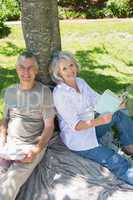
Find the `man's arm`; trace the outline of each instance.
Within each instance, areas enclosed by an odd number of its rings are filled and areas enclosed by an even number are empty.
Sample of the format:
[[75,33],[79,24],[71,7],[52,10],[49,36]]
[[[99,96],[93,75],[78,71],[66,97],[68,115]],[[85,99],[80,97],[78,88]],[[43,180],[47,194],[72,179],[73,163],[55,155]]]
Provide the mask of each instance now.
[[24,159],[19,162],[24,163],[31,163],[37,154],[39,154],[48,143],[48,142],[51,138],[53,136],[54,128],[54,118],[49,118],[44,121],[45,126],[44,124],[44,129],[41,135],[38,140],[38,142],[35,147],[33,147],[31,151],[28,153]]
[[8,127],[7,122],[6,120],[3,120],[0,125],[0,137],[3,144],[4,145],[7,141],[7,125]]
[[54,118],[49,118],[44,121],[45,126],[43,131],[40,137],[39,138],[37,145],[36,144],[34,152],[38,154],[39,153],[43,150],[43,148],[47,145],[49,140],[50,140],[53,135],[54,131]]

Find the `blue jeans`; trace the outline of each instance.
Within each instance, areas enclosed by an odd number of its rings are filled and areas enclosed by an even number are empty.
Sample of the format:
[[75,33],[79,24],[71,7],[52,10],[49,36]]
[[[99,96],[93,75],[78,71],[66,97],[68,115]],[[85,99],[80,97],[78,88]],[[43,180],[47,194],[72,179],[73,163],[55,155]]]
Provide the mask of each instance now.
[[[99,145],[99,147],[83,151],[73,151],[83,157],[93,160],[98,163],[105,167],[106,167],[120,179],[126,182],[131,185],[133,185],[133,167],[131,167],[126,159],[113,150],[107,147],[105,147],[101,145]],[[123,146],[130,145],[128,144],[133,144],[133,122],[127,115],[120,111],[118,111],[114,113],[114,114],[111,122],[105,125],[99,126],[96,127],[96,132],[97,138],[100,144],[100,138],[104,135],[105,135],[108,130],[114,125],[116,126],[119,131],[120,137],[120,141]]]

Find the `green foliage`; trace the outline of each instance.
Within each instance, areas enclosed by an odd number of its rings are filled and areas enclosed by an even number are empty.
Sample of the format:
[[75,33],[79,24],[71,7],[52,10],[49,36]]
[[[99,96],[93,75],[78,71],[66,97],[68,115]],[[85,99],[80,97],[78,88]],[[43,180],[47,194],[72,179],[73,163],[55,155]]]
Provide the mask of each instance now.
[[98,1],[92,0],[58,0],[58,3],[61,8],[59,10],[59,15],[60,15],[62,19],[75,18],[94,18],[113,17],[129,17],[133,16],[133,1],[131,0],[96,0]]
[[1,6],[0,13],[0,38],[1,38],[8,35],[10,32],[10,28],[6,26],[4,22],[5,22],[6,18],[6,16],[5,16],[3,7],[2,0],[0,0],[0,8]]
[[0,0],[1,3],[0,4],[2,4],[2,8],[4,15],[5,16],[7,20],[18,20],[20,17],[20,4],[18,0]]
[[100,9],[94,6],[90,7],[85,13],[85,15],[87,19],[91,18],[95,19],[93,18],[103,18],[104,17],[104,13],[103,9]]
[[89,5],[89,1],[87,0],[58,0],[58,4],[63,7],[66,7],[72,10],[79,11],[86,10],[87,9]]
[[86,18],[85,13],[81,12],[76,12],[78,11],[73,10],[63,7],[60,6],[58,7],[59,11],[59,19],[69,19],[82,18]]
[[[133,21],[129,19],[125,19],[119,20],[115,19],[113,20],[95,20],[89,21],[77,20],[73,20],[69,22],[65,20],[60,21],[61,34],[62,42],[62,50],[69,51],[73,53],[81,65],[80,76],[86,80],[96,91],[101,92],[108,88],[117,93],[122,90],[127,88],[127,86],[133,83],[133,55],[132,41],[133,27]],[[6,38],[0,40],[0,93],[5,88],[10,85],[18,82],[17,76],[15,72],[15,64],[18,56],[20,52],[24,50],[25,46],[22,30],[20,25],[11,25],[11,34]],[[0,120],[2,117],[2,98],[0,95]]]
[[72,9],[79,12],[84,11],[84,12],[88,10],[91,6],[97,6],[95,7],[99,8],[103,7],[104,3],[108,0],[58,0],[58,5],[62,7],[66,7],[70,9]]
[[131,4],[131,0],[108,0],[106,4],[106,7],[104,11],[105,11],[105,16],[114,17],[128,17],[132,15],[133,14],[132,11]]

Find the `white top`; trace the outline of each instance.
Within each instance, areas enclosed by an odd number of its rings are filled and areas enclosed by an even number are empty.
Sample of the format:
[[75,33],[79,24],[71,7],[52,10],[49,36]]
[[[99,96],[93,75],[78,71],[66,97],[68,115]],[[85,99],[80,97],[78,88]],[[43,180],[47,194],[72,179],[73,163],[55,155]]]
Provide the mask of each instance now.
[[100,95],[93,90],[83,79],[77,78],[76,77],[76,81],[80,91],[80,93],[76,92],[75,88],[70,87],[64,83],[63,82],[57,85],[54,89],[53,94],[54,102],[58,115],[59,123],[61,132],[60,132],[62,140],[64,143],[69,149],[77,151],[86,150],[97,147],[98,146],[98,142],[96,136],[95,128],[90,128],[78,131],[74,130],[77,123],[81,120],[85,120],[94,119],[94,107],[96,103],[97,99]]

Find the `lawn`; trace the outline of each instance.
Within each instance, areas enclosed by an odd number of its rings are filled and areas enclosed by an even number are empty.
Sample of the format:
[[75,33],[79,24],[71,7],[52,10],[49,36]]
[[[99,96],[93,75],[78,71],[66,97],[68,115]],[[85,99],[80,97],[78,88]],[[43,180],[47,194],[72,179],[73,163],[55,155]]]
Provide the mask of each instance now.
[[[81,69],[80,76],[84,78],[91,86],[99,92],[103,92],[104,90],[108,88],[117,93],[118,93],[125,89],[129,85],[133,83],[133,19],[127,20],[119,20],[115,20],[82,21],[61,21],[60,24],[62,44],[62,49],[67,50],[73,52],[81,65]],[[25,47],[22,31],[20,25],[11,25],[11,34],[6,38],[0,40],[0,91],[2,91],[5,87],[18,81],[15,71],[15,65],[16,59],[18,55]],[[0,120],[2,116],[2,96],[0,99]]]

